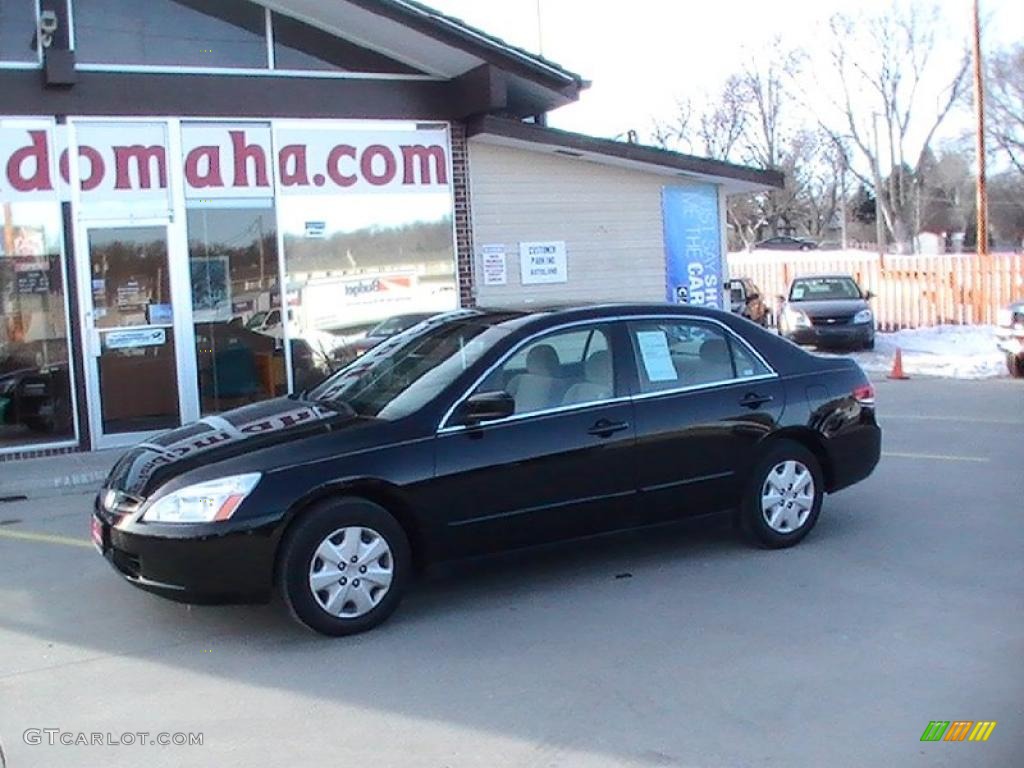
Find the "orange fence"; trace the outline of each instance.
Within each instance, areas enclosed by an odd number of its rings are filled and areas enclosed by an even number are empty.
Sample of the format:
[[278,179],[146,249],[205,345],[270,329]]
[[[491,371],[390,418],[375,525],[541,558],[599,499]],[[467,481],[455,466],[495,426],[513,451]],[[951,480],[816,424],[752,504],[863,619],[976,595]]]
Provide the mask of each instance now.
[[939,324],[990,324],[995,322],[997,311],[1014,300],[1024,298],[1024,255],[1008,253],[994,254],[983,257],[973,254],[923,255],[879,255],[851,251],[798,253],[760,251],[728,254],[729,277],[749,277],[760,287],[769,306],[776,306],[776,296],[787,294],[789,283],[794,277],[813,274],[848,274],[853,276],[863,289],[872,291],[876,296],[872,301],[878,327],[883,330],[929,326]]

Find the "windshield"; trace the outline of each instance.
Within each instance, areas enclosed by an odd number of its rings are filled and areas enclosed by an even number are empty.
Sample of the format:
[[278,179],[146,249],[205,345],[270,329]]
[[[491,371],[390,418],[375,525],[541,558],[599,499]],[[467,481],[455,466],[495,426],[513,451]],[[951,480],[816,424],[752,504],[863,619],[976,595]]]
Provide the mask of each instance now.
[[252,316],[246,325],[246,328],[253,329],[261,327],[265,320],[268,313],[265,311],[261,311]]
[[791,302],[808,301],[855,299],[861,299],[862,295],[859,288],[852,278],[842,277],[829,277],[827,278],[808,278],[795,280],[792,285],[789,298]]
[[493,326],[465,316],[426,322],[381,344],[322,383],[308,394],[308,399],[346,406],[358,415],[394,420],[409,415],[439,394],[509,331],[499,326]]

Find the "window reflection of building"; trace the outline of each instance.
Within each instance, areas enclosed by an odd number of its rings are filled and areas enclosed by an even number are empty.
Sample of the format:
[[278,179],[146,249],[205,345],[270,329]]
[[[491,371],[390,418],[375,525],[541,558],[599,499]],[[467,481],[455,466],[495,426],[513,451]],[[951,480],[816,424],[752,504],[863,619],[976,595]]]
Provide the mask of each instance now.
[[218,205],[190,204],[187,216],[193,315],[195,325],[198,379],[202,413],[209,414],[283,394],[287,391],[283,337],[272,328],[252,329],[246,326],[255,316],[268,314],[279,301],[277,239],[274,208],[271,200],[218,201]]
[[45,444],[75,439],[74,430],[65,306],[60,208],[57,200],[25,202],[2,201],[0,205],[0,392],[0,450],[25,445]]
[[[293,316],[288,329],[306,353],[334,368],[354,358],[360,349],[360,339],[368,330],[389,317],[419,313],[429,314],[453,309],[458,305],[450,196],[446,193],[391,194],[385,207],[379,195],[348,195],[343,199],[286,197],[280,201],[286,269],[286,295]],[[301,373],[293,361],[297,388]]]

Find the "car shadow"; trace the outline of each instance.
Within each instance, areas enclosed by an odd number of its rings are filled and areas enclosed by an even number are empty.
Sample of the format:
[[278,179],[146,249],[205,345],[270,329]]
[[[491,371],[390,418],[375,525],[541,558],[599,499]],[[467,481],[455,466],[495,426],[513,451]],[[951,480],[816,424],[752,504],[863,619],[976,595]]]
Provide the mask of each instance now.
[[[209,676],[248,690],[278,689],[321,702],[420,721],[427,720],[521,740],[549,751],[572,750],[612,755],[617,763],[664,765],[664,751],[624,732],[621,738],[593,739],[593,722],[564,719],[564,713],[600,694],[603,676],[614,677],[623,657],[641,648],[634,672],[655,686],[659,668],[693,664],[679,638],[691,622],[698,627],[728,609],[725,602],[694,602],[710,592],[739,595],[739,602],[757,605],[757,574],[764,568],[783,568],[777,553],[752,549],[736,537],[728,516],[719,515],[455,563],[430,571],[417,582],[392,620],[371,632],[343,639],[323,638],[292,623],[279,599],[265,606],[191,607],[166,601],[123,585],[95,554],[83,549],[58,568],[57,578],[79,584],[79,590],[53,590],[32,596],[32,610],[22,618],[12,612],[0,617],[2,631],[34,638],[31,649],[21,649],[0,666],[10,688],[31,684],[36,697],[51,691],[68,721],[102,701],[112,723],[134,711],[130,695],[115,698],[92,686],[75,687],[82,679],[104,684],[126,664],[140,661],[165,666],[173,676]],[[812,537],[826,546],[857,531],[843,522],[824,520]],[[45,671],[54,646],[95,666]],[[697,694],[675,692],[683,708],[699,706]],[[619,728],[645,729],[627,713]]]

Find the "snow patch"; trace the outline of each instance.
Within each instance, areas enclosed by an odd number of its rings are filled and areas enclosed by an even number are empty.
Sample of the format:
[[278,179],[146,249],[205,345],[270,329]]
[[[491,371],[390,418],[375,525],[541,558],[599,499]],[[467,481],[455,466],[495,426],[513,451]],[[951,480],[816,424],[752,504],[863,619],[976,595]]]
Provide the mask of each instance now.
[[903,350],[903,370],[909,375],[931,376],[964,379],[984,379],[1007,375],[1004,354],[996,348],[996,327],[989,325],[972,326],[941,325],[933,327],[903,330],[890,333],[877,332],[875,350],[850,353],[865,371],[872,373],[890,372],[897,347]]

